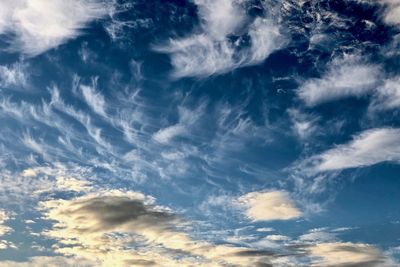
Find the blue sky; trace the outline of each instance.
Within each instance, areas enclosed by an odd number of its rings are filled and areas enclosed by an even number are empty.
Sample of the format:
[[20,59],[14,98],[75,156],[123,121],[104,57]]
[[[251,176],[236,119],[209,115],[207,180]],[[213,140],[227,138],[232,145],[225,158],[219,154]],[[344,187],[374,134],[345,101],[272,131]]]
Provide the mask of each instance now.
[[290,0],[112,0],[51,0],[4,0],[0,5],[0,266],[162,266],[357,267],[400,267],[400,179],[400,64],[400,4],[394,0],[342,0],[338,1]]

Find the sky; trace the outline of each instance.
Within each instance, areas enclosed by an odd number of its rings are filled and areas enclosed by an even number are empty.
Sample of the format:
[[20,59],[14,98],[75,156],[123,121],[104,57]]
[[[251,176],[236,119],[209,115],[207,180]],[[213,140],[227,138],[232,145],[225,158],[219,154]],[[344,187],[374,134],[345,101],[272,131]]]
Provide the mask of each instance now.
[[119,266],[206,267],[400,267],[400,4],[397,0],[17,0],[1,0],[0,5],[0,267]]

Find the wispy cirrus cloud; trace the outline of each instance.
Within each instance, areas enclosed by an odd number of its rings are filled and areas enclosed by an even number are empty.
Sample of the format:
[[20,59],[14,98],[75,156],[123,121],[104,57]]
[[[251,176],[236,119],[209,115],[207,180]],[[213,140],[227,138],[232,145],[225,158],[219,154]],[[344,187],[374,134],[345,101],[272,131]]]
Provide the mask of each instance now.
[[106,105],[104,96],[97,89],[97,83],[98,77],[94,77],[96,78],[92,78],[92,84],[90,85],[80,85],[80,89],[82,93],[84,99],[88,106],[96,113],[101,116],[106,117],[107,117],[106,112]]
[[0,66],[0,87],[10,88],[11,87],[15,88],[16,87],[23,87],[27,85],[29,73],[25,70],[27,69],[27,63],[17,62],[15,63],[10,65],[6,65]]
[[[248,23],[250,19],[245,12],[246,8],[244,2],[232,0],[215,1],[203,0],[196,0],[195,3],[198,7],[198,14],[200,18],[200,30],[186,37],[177,39],[171,39],[165,46],[155,46],[156,50],[170,55],[172,64],[174,68],[173,76],[176,78],[187,77],[203,77],[228,72],[236,68],[260,63],[276,50],[281,48],[286,44],[286,39],[280,31],[278,24],[270,18],[259,17],[254,19],[252,23]],[[248,36],[251,44],[247,47],[242,47],[244,42],[243,36]],[[238,39],[235,41],[230,40],[229,35],[237,35]],[[241,34],[244,30],[246,34]]]
[[353,137],[353,140],[345,144],[339,145],[311,158],[314,163],[313,165],[315,170],[319,172],[324,171],[331,171],[352,168],[369,166],[383,162],[400,162],[400,130],[396,128],[377,128],[373,129],[367,130]]
[[379,83],[381,74],[380,66],[372,64],[365,63],[356,56],[352,55],[346,55],[342,58],[337,58],[330,62],[327,70],[321,77],[308,80],[303,83],[297,92],[300,99],[304,101],[307,106],[315,106],[319,104],[349,97],[359,97],[371,93]]

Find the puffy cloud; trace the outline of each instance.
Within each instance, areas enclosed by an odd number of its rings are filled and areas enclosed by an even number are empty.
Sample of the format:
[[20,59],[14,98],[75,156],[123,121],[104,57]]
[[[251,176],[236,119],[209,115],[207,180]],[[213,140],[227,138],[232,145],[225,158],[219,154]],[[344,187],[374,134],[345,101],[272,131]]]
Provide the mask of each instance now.
[[[174,68],[173,76],[177,78],[189,76],[207,76],[227,72],[239,67],[256,64],[260,63],[274,51],[284,46],[286,41],[279,29],[276,23],[269,19],[259,17],[249,24],[245,23],[248,19],[245,13],[245,8],[242,1],[228,0],[217,1],[203,0],[196,0],[195,3],[198,7],[201,24],[201,28],[200,33],[195,33],[184,38],[178,39],[171,39],[167,45],[155,47],[158,51],[170,54],[172,64]],[[243,29],[247,30],[247,35],[250,39],[250,43],[249,47],[243,48],[241,42],[241,36],[235,43],[227,37],[232,34],[239,34]]]
[[246,209],[246,213],[249,218],[254,221],[286,220],[294,219],[300,217],[302,214],[300,210],[298,209],[290,198],[287,192],[283,191],[272,191],[268,192],[252,192],[240,197],[238,202],[243,205]]
[[30,0],[6,0],[0,2],[0,34],[9,37],[9,41],[10,45],[8,49],[14,51],[19,51],[32,57],[62,44],[68,40],[79,35],[82,29],[86,27],[89,22],[102,17],[108,12],[104,2],[95,0],[73,0],[69,1],[57,0],[52,1]]
[[396,128],[378,128],[365,131],[355,137],[349,143],[340,145],[313,157],[316,171],[325,171],[338,170],[350,168],[361,167],[372,165],[382,162],[400,162],[400,130]]
[[305,102],[309,106],[314,106],[322,103],[340,99],[352,96],[361,96],[372,92],[379,83],[380,73],[380,67],[376,65],[363,63],[357,56],[346,55],[342,58],[333,60],[329,65],[327,71],[319,78],[310,79],[303,84],[298,91],[299,98]]
[[154,205],[154,199],[135,192],[124,192],[117,190],[92,192],[69,200],[53,199],[41,202],[41,208],[45,214],[45,218],[56,222],[52,229],[43,232],[44,236],[57,240],[58,244],[54,247],[56,252],[68,256],[90,259],[99,265],[106,266],[113,265],[128,266],[134,263],[139,266],[153,265],[176,266],[225,266],[225,264],[239,266],[254,266],[260,263],[269,263],[279,256],[271,251],[254,251],[246,248],[220,244],[216,245],[200,240],[193,239],[190,235],[186,233],[187,225],[183,220],[166,208]]

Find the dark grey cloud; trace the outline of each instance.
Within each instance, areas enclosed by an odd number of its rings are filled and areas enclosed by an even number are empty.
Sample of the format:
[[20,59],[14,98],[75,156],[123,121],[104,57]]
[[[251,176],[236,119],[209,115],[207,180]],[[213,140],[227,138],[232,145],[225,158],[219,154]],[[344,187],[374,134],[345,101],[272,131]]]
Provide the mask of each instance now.
[[177,216],[167,212],[154,210],[154,208],[150,205],[146,205],[140,200],[134,200],[127,197],[111,196],[106,198],[100,197],[85,200],[77,203],[80,207],[75,211],[84,214],[86,213],[94,215],[98,220],[100,229],[95,230],[105,230],[116,227],[123,224],[131,222],[138,222],[137,227],[156,225],[163,228],[168,227],[167,224],[178,220]]

